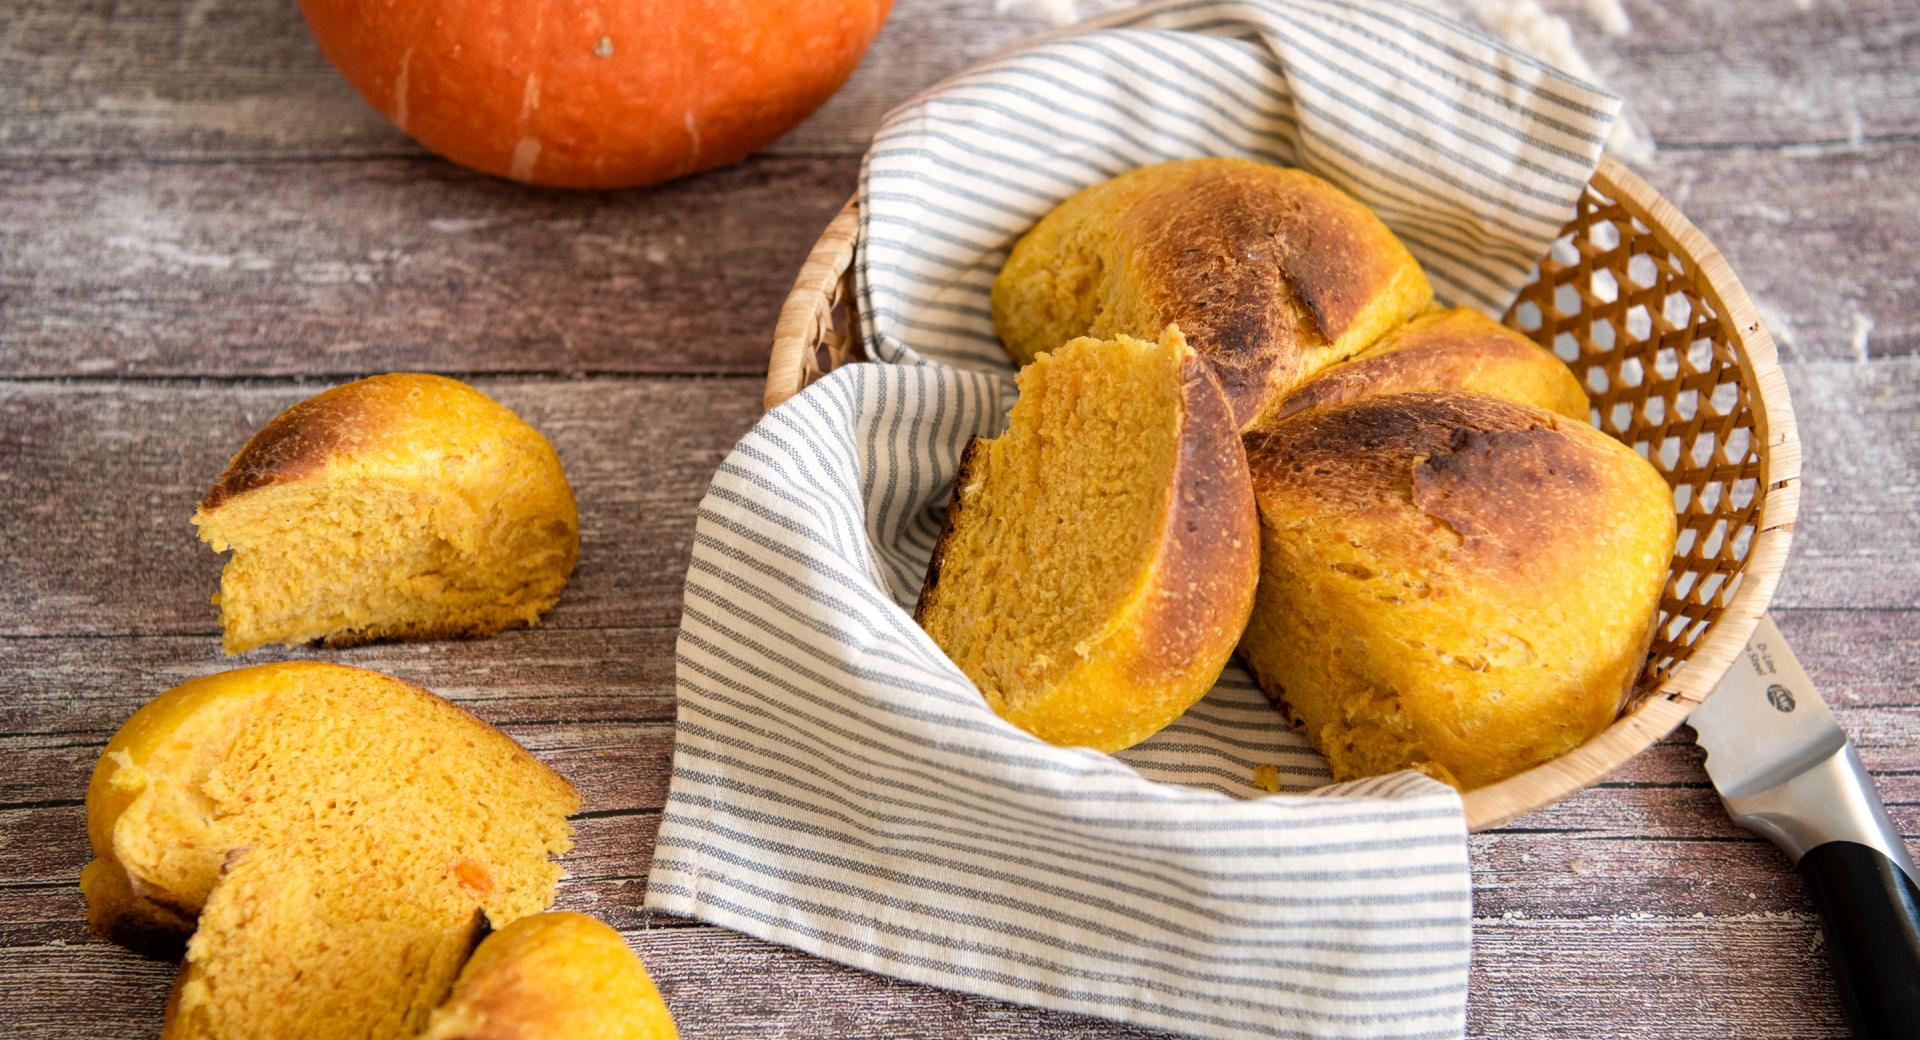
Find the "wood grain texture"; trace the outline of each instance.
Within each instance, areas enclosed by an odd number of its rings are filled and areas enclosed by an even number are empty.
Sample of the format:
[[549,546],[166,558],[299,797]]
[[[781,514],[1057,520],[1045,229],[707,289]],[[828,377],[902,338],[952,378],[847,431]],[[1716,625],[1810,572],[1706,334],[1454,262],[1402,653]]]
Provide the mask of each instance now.
[[[391,672],[461,701],[573,777],[588,799],[560,901],[619,926],[647,959],[689,1037],[1137,1038],[1150,1033],[893,982],[746,937],[639,909],[672,747],[672,648],[695,507],[715,463],[756,416],[768,334],[793,270],[853,185],[866,137],[887,107],[1033,29],[985,0],[904,0],[855,80],[811,121],[749,163],[654,191],[584,195],[530,190],[472,175],[427,156],[352,95],[310,44],[294,4],[218,0],[12,0],[0,22],[0,485],[10,493],[0,533],[0,1034],[73,1039],[152,1036],[172,973],[87,934],[74,876],[86,856],[80,797],[97,752],[120,721],[159,689],[233,663],[319,656]],[[1920,418],[1920,8],[1902,0],[1663,5],[1627,0],[1633,34],[1603,35],[1582,0],[1548,0],[1663,145],[1642,172],[1726,252],[1781,341],[1806,446],[1804,508],[1776,616],[1874,771],[1900,829],[1920,835]],[[186,517],[229,455],[272,413],[337,378],[399,368],[465,373],[551,436],[581,497],[584,545],[580,571],[544,626],[484,641],[220,655],[212,605],[220,560],[197,542]],[[1477,919],[1468,1034],[1476,1038],[1830,1038],[1844,1034],[1817,932],[1798,880],[1771,847],[1730,826],[1683,730],[1597,787],[1472,841]]]
[[[808,249],[855,186],[859,160],[759,157],[739,166],[648,192],[572,193],[528,189],[434,162],[384,158],[289,165],[231,162],[183,165],[124,160],[0,167],[0,332],[0,376],[354,375],[386,370],[557,373],[762,373],[778,308]],[[1788,360],[1912,356],[1920,351],[1920,140],[1862,151],[1823,150],[1730,157],[1719,152],[1669,154],[1642,171],[1722,248],[1760,305]]]
[[[0,550],[14,563],[16,580],[0,585],[0,635],[211,633],[217,620],[208,598],[217,587],[220,560],[197,542],[188,520],[194,504],[254,428],[319,385],[32,383],[0,384],[0,478],[18,494],[21,508],[0,514]],[[583,551],[579,571],[544,625],[555,628],[674,626],[696,504],[715,465],[757,414],[759,382],[750,378],[568,381],[482,378],[478,383],[551,437],[582,502]],[[1818,362],[1790,368],[1795,402],[1845,402],[1804,427],[1807,482],[1793,560],[1777,602],[1789,607],[1904,607],[1920,601],[1920,552],[1908,530],[1920,487],[1920,357],[1870,363]]]
[[[252,431],[288,405],[318,391],[321,385],[33,384],[0,385],[0,481],[17,493],[21,508],[0,514],[0,553],[15,563],[15,579],[0,586],[0,634],[100,634],[211,633],[218,620],[208,598],[217,588],[220,559],[198,542],[190,521],[194,505]],[[560,603],[542,619],[549,628],[675,627],[695,508],[717,463],[758,414],[758,378],[589,381],[479,380],[474,384],[520,414],[553,441],[581,505],[582,559]]]
[[11,316],[0,328],[0,372],[12,375],[311,375],[403,370],[585,374],[597,372],[760,373],[778,305],[819,230],[854,189],[859,160],[846,158],[760,160],[649,192],[585,193],[530,189],[435,162],[380,159],[292,166],[224,163],[185,166],[127,161],[0,168],[0,308]]
[[[152,0],[132,10],[105,0],[15,0],[0,48],[0,78],[12,85],[15,110],[0,128],[0,158],[130,156],[175,160],[219,158],[306,159],[423,154],[355,95],[318,54],[293,4],[251,4],[225,0]],[[1663,145],[1687,148],[1881,140],[1920,133],[1920,93],[1910,72],[1920,54],[1920,11],[1902,0],[1849,0],[1845,3],[1666,4],[1629,0],[1622,5],[1635,31],[1617,36],[1602,33],[1583,0],[1547,0],[1544,7],[1571,20],[1596,70],[1626,96]],[[777,154],[840,154],[862,150],[878,116],[915,91],[1045,26],[1032,14],[998,12],[980,0],[903,0],[847,88],[771,150]]]
[[[110,5],[26,2],[0,39],[0,81],[25,87],[0,127],[0,313],[0,375],[358,374],[395,368],[471,372],[752,372],[763,366],[766,337],[793,270],[854,183],[858,153],[884,111],[927,83],[1016,38],[1034,24],[995,16],[973,0],[903,5],[849,88],[766,157],[655,191],[593,194],[532,190],[472,174],[424,155],[354,97],[313,48],[293,6],[166,0],[131,16]],[[1644,33],[1582,36],[1602,72],[1610,70],[1666,149],[1641,170],[1716,241],[1759,301],[1789,358],[1882,357],[1920,353],[1920,103],[1910,71],[1920,59],[1920,7],[1853,2],[1841,8],[1768,5],[1628,6]],[[1583,7],[1569,0],[1551,6],[1588,25]],[[1715,61],[1700,61],[1698,40],[1716,40]],[[1715,96],[1738,120],[1691,99]],[[1872,262],[1807,263],[1810,255]]]

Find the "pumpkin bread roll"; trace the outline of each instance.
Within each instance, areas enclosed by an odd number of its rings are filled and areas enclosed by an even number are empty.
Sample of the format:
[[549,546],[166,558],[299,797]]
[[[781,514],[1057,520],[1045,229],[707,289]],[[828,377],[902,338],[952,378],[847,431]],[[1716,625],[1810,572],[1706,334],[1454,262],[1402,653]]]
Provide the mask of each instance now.
[[1468,308],[1453,308],[1426,313],[1398,327],[1350,360],[1329,367],[1287,395],[1264,417],[1263,424],[1279,421],[1304,411],[1373,396],[1420,390],[1460,390],[1484,394],[1546,409],[1576,422],[1587,423],[1591,404],[1572,371],[1554,354],[1526,336]]
[[501,733],[431,693],[384,675],[337,665],[307,662],[256,666],[196,679],[166,692],[136,712],[107,744],[87,793],[87,825],[95,858],[80,875],[90,923],[102,936],[154,955],[173,953],[192,933],[166,1027],[166,1037],[411,1037],[424,1026],[488,921],[498,927],[550,905],[561,870],[551,859],[570,847],[569,817],[580,800],[568,783]]
[[1155,338],[1167,325],[1178,325],[1193,347],[1213,365],[1240,428],[1247,428],[1276,400],[1314,372],[1357,353],[1391,328],[1426,309],[1433,295],[1425,274],[1392,232],[1365,206],[1312,173],[1240,159],[1205,158],[1150,165],[1082,190],[1056,207],[1017,243],[991,288],[994,326],[1017,364],[1078,336]]
[[1262,526],[1262,570],[1256,606],[1242,642],[1243,657],[1261,685],[1326,758],[1337,781],[1414,767],[1465,790],[1483,786],[1574,748],[1612,722],[1641,671],[1677,533],[1670,490],[1660,474],[1634,451],[1588,425],[1533,407],[1466,392],[1422,392],[1360,399],[1306,412],[1247,436],[1247,449]]
[[227,652],[236,653],[270,642],[348,645],[376,639],[481,636],[533,622],[557,600],[578,556],[578,522],[574,498],[553,448],[543,436],[504,407],[463,383],[434,375],[389,373],[337,387],[293,406],[268,423],[233,459],[193,516],[201,538],[217,551],[232,550],[218,597]]
[[964,455],[951,507],[916,612],[916,619],[976,685],[997,714],[1044,741],[1113,751],[1135,744],[1169,723],[1209,690],[1237,641],[1251,606],[1258,565],[1257,528],[1243,449],[1224,395],[1206,363],[1170,328],[1154,343],[1123,336],[1109,342],[1082,338],[1039,357],[1019,374],[1020,395],[1006,433],[990,442],[975,438]]
[[447,1001],[433,1015],[421,1040],[673,1040],[679,1036],[670,1013],[642,963],[616,931],[593,918],[578,913],[554,912],[525,917],[486,938],[468,961]]

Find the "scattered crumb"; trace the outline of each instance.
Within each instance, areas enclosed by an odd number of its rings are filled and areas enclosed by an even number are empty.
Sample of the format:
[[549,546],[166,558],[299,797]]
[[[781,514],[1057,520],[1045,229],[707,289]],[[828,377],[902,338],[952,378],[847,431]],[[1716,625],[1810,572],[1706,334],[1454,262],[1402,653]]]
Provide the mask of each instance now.
[[1586,0],[1586,6],[1589,13],[1605,33],[1611,36],[1623,36],[1632,30],[1631,22],[1620,0]]
[[1850,86],[1847,90],[1847,106],[1842,115],[1843,124],[1846,134],[1847,147],[1857,151],[1865,147],[1865,137],[1863,119],[1855,92]]
[[1853,314],[1850,335],[1850,342],[1854,359],[1861,361],[1869,360],[1868,348],[1870,337],[1875,327],[1875,322],[1871,315],[1856,309]]
[[1253,782],[1255,786],[1270,793],[1279,793],[1282,789],[1278,769],[1274,764],[1262,764],[1255,767],[1253,774]]
[[613,42],[609,36],[602,36],[593,48],[593,53],[597,58],[606,59],[612,57],[614,50]]

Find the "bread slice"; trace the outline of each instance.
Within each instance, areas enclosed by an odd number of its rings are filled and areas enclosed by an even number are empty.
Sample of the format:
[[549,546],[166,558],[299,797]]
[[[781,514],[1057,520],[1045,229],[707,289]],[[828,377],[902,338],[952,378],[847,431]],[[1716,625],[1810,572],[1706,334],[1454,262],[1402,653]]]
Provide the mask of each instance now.
[[1016,243],[991,289],[995,330],[1019,365],[1077,336],[1156,337],[1167,325],[1178,325],[1196,350],[1213,365],[1240,428],[1249,427],[1281,396],[1324,367],[1355,354],[1393,327],[1423,311],[1432,299],[1432,289],[1418,264],[1397,238],[1367,207],[1325,180],[1304,171],[1235,158],[1203,158],[1149,165],[1087,188],[1063,201]]
[[1257,529],[1244,455],[1227,402],[1209,367],[1172,328],[1157,341],[1079,339],[1035,359],[1018,377],[1021,395],[1002,437],[969,445],[915,616],[1002,717],[1046,741],[1110,751],[1130,746],[1164,727],[1209,690],[1236,643],[1250,608],[1257,574]]
[[1677,535],[1672,493],[1660,473],[1637,453],[1587,424],[1525,405],[1461,391],[1376,396],[1311,410],[1247,436],[1247,452],[1263,530],[1259,596],[1243,641],[1242,656],[1266,692],[1286,710],[1342,780],[1412,768],[1472,790],[1574,748],[1613,721],[1642,670]]
[[449,999],[434,1014],[421,1040],[673,1040],[678,1030],[645,967],[618,932],[593,918],[577,913],[555,912],[526,917],[487,937],[464,967]]
[[193,516],[201,538],[217,551],[232,550],[218,597],[227,651],[234,654],[270,642],[346,645],[377,639],[482,636],[533,622],[556,602],[578,556],[578,521],[574,497],[550,443],[513,413],[466,384],[430,374],[389,374],[345,384],[297,404],[270,421],[233,459]]
[[1373,396],[1424,390],[1456,390],[1485,394],[1545,409],[1578,423],[1586,424],[1592,405],[1570,369],[1553,353],[1522,334],[1469,308],[1430,311],[1396,328],[1350,360],[1326,368],[1282,399],[1261,422],[1264,426],[1304,411]]
[[504,735],[425,690],[375,672],[310,661],[236,669],[184,683],[141,708],[111,739],[95,770],[87,796],[88,829],[95,856],[80,878],[92,927],[110,939],[163,955],[193,934],[166,1030],[169,1037],[412,1036],[443,997],[485,923],[500,926],[549,906],[561,871],[551,858],[570,847],[569,817],[580,805],[573,788]]

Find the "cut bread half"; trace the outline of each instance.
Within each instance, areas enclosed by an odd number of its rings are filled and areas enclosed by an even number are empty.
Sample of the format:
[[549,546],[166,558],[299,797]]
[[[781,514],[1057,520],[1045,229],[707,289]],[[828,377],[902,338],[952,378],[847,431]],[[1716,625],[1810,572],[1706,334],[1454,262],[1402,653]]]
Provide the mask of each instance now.
[[1124,336],[1108,341],[1080,338],[1035,359],[1019,376],[1021,395],[1002,437],[969,445],[915,616],[1003,718],[1045,741],[1112,751],[1135,744],[1171,722],[1210,689],[1238,639],[1252,605],[1258,566],[1258,533],[1245,456],[1230,407],[1207,363],[1171,328],[1156,343]]
[[96,767],[87,798],[88,829],[95,856],[80,878],[92,927],[110,939],[159,955],[173,952],[192,935],[166,1032],[170,1037],[412,1036],[445,994],[484,924],[500,926],[549,906],[561,871],[552,858],[570,847],[569,817],[580,804],[571,786],[500,732],[425,690],[377,673],[322,663],[288,663],[233,670],[184,683],[144,706],[112,738]]
[[557,601],[578,556],[578,521],[574,497],[550,443],[511,411],[463,383],[433,375],[389,373],[337,387],[293,406],[267,424],[233,459],[193,516],[201,538],[217,551],[231,550],[218,597],[227,652],[236,653],[268,643],[349,645],[372,640],[484,636],[533,622]]

